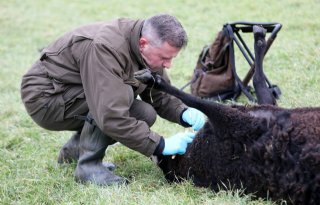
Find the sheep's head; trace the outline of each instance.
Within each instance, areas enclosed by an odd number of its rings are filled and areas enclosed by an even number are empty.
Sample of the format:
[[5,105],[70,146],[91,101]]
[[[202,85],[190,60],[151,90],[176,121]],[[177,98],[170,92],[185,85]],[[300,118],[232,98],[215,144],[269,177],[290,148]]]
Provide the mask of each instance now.
[[152,73],[149,69],[145,69],[138,71],[134,73],[134,77],[141,82],[151,87],[158,88],[160,87],[163,81],[163,80],[160,75],[156,73]]

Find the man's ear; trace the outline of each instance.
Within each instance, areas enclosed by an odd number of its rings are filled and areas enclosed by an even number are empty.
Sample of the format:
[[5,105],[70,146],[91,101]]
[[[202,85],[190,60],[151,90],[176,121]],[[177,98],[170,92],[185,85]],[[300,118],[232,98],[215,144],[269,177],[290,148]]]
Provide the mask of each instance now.
[[139,47],[140,49],[144,49],[144,47],[148,44],[148,40],[146,38],[142,37],[139,39]]

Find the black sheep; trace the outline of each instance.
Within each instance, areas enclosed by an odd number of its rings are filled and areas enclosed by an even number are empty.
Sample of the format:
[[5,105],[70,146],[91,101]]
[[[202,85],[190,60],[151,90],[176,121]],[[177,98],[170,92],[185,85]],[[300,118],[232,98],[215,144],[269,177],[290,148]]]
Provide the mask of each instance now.
[[198,109],[208,116],[208,120],[203,129],[199,131],[193,142],[189,145],[185,154],[176,156],[173,160],[170,156],[159,156],[159,166],[163,171],[167,180],[172,181],[179,181],[183,179],[191,179],[196,186],[210,187],[214,190],[218,190],[229,184],[234,188],[239,189],[244,188],[246,193],[253,193],[259,197],[267,197],[277,200],[285,199],[289,204],[318,204],[320,200],[320,108],[308,108],[286,109],[270,105],[242,106],[237,105],[229,106],[204,100],[183,92],[167,83],[158,74],[152,74],[146,69],[135,74],[136,78],[140,81],[179,98],[187,105]]

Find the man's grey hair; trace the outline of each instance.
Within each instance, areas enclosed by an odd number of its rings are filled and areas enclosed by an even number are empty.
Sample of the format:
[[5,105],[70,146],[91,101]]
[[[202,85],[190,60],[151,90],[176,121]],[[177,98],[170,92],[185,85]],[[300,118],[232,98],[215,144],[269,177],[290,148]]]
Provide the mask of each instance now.
[[143,26],[141,35],[146,38],[150,41],[151,45],[156,46],[160,46],[165,42],[166,42],[170,45],[177,48],[182,48],[186,47],[188,40],[186,32],[181,24],[175,17],[168,14],[159,14],[146,19]]

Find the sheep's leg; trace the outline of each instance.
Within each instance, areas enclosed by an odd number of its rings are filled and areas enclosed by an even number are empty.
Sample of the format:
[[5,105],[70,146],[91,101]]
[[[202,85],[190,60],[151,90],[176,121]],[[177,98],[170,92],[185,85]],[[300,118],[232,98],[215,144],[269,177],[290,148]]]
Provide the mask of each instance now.
[[258,103],[259,104],[271,104],[275,106],[276,102],[271,92],[270,92],[266,82],[266,78],[264,73],[263,70],[263,60],[266,47],[266,43],[265,38],[266,30],[263,28],[259,26],[254,26],[253,29],[254,36],[255,64],[255,72],[253,78],[253,84],[256,92]]
[[196,108],[200,110],[206,114],[208,109],[212,109],[211,107],[215,105],[217,103],[210,102],[203,100],[179,90],[166,82],[159,75],[155,73],[151,73],[151,71],[147,69],[146,69],[134,73],[134,77],[141,82],[148,85],[150,87],[163,91],[176,97],[180,99],[188,106]]
[[[248,113],[244,113],[225,105],[201,99],[197,97],[182,91],[169,84],[158,75],[149,71],[140,71],[135,74],[135,78],[148,85],[154,88],[165,92],[174,96],[178,98],[189,107],[193,107],[203,112],[209,119],[214,127],[217,127],[216,132],[224,136],[228,132],[230,136],[233,133],[237,133],[236,136],[238,137],[248,135],[247,131],[242,132],[243,130],[238,127],[239,121],[243,124],[249,125],[249,124],[253,123],[257,124],[255,117]],[[254,129],[250,129],[250,131],[254,132]]]
[[148,85],[148,86],[152,86],[155,82],[155,80],[150,70],[148,69],[142,69],[144,70],[140,70],[134,73],[134,77],[141,82]]

